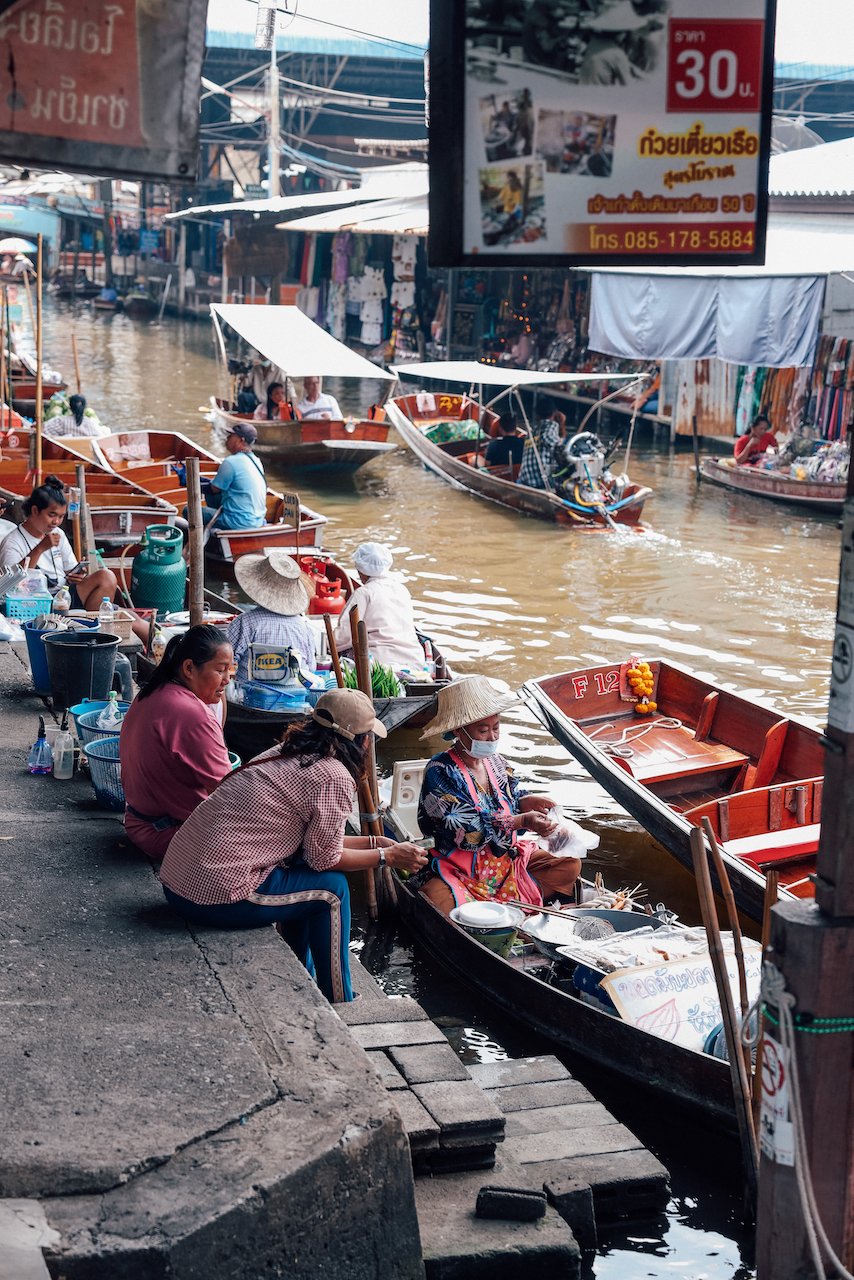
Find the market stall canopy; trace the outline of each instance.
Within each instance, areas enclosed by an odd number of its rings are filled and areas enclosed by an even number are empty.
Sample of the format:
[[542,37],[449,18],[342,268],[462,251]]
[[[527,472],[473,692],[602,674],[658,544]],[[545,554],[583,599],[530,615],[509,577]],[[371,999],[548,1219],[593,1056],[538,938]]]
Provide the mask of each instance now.
[[20,237],[11,236],[0,240],[0,254],[25,254],[32,253],[37,251],[37,246],[31,242]]
[[210,308],[215,324],[220,320],[226,323],[262,356],[294,378],[314,375],[347,378],[367,378],[391,380],[393,375],[354,352],[330,335],[296,307],[241,304],[211,304]]
[[355,208],[349,207],[278,224],[278,229],[290,231],[337,233],[343,231],[369,234],[412,235],[426,235],[429,225],[428,198],[424,195],[375,201],[360,204]]
[[294,195],[193,206],[165,215],[164,221],[241,212],[263,214],[278,213],[296,216],[304,209],[328,209],[386,199],[425,195],[429,187],[429,177],[426,164],[414,164],[383,167],[365,173],[361,186],[342,190],[305,193]]
[[589,349],[624,358],[643,359],[703,359],[715,357],[729,363],[781,367],[805,367],[813,363],[822,310],[825,277],[854,268],[854,239],[843,219],[813,217],[797,219],[769,218],[766,263],[761,266],[682,268],[595,268],[592,279],[589,333]]
[[437,380],[445,382],[508,388],[513,387],[553,386],[570,383],[605,381],[630,381],[637,378],[638,374],[592,373],[546,373],[538,371],[503,368],[474,361],[437,361],[422,363],[415,363],[391,367],[395,376]]

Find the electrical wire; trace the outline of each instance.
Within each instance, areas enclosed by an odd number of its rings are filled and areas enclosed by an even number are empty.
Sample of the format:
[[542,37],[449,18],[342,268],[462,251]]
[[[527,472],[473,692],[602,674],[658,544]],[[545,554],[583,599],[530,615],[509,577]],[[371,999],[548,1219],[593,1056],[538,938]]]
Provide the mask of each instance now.
[[[402,41],[397,41],[342,24],[304,14],[301,15],[303,21],[309,22],[347,32],[348,34],[357,35],[369,41],[394,48],[402,48],[416,50],[421,57],[426,52],[425,46]],[[265,4],[264,7],[275,7],[277,13],[281,13],[286,16],[293,17],[288,9]],[[257,6],[260,0],[249,0],[249,2]]]

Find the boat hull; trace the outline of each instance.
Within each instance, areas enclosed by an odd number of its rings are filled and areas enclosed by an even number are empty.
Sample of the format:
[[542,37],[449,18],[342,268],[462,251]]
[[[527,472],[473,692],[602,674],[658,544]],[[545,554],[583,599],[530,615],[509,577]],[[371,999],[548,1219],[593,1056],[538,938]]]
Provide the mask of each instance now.
[[398,900],[405,920],[429,954],[475,993],[478,999],[485,997],[507,1016],[556,1045],[615,1072],[633,1082],[691,1110],[698,1118],[733,1129],[735,1120],[731,1078],[727,1063],[662,1040],[543,982],[488,949],[446,918],[435,906],[405,883],[397,882]]
[[[385,406],[388,418],[411,450],[429,469],[456,488],[516,512],[552,522],[564,528],[579,530],[603,529],[610,526],[594,508],[576,507],[548,491],[532,488],[501,477],[484,468],[474,467],[430,440],[397,400],[391,399]],[[646,499],[652,494],[649,488],[629,484],[621,501],[608,507],[610,518],[617,524],[632,526],[639,524]],[[469,449],[471,442],[465,441],[462,446]],[[461,397],[447,397],[457,401]]]
[[388,441],[389,423],[369,420],[351,422],[323,420],[311,421],[272,421],[256,420],[250,415],[233,414],[223,402],[211,397],[212,421],[215,428],[225,434],[235,425],[249,421],[257,431],[256,453],[274,458],[289,470],[353,471],[375,458],[394,450],[396,446]]
[[[809,787],[823,772],[823,756],[818,729],[701,681],[672,664],[654,663],[659,717],[675,717],[683,726],[672,739],[669,765],[643,764],[643,747],[630,748],[630,757],[610,754],[602,748],[609,742],[589,737],[591,731],[640,729],[644,723],[616,693],[615,666],[591,668],[528,682],[523,689],[530,706],[553,736],[579,761],[602,787],[690,872],[694,869],[689,837],[709,803],[725,818],[732,793],[750,794],[747,770],[760,769],[764,743],[784,723],[785,746],[773,775],[756,791],[757,811],[769,787],[780,790],[779,828],[797,826],[797,816],[787,815],[787,805],[796,803],[798,787]],[[729,852],[723,839],[722,854],[738,907],[757,922],[762,920],[765,888],[762,849],[749,861]],[[716,696],[715,720],[707,740],[695,737],[705,699]],[[814,809],[801,815],[803,823],[817,824],[820,819],[821,788],[813,785]],[[773,862],[778,832],[767,832],[767,861]],[[804,896],[781,883],[781,897]],[[663,691],[669,683],[679,694],[669,701]],[[691,764],[691,734],[698,763]]]
[[799,480],[749,465],[737,466],[730,459],[706,458],[699,464],[702,479],[733,491],[767,499],[780,503],[808,508],[833,515],[841,513],[846,493],[846,483],[825,483],[813,480]]

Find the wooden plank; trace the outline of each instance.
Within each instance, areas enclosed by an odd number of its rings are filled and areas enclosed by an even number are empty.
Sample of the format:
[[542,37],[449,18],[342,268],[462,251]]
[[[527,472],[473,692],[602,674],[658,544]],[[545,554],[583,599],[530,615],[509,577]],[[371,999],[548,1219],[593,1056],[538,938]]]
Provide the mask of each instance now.
[[695,732],[695,740],[704,742],[710,735],[719,698],[717,691],[712,691],[705,697]]
[[768,786],[774,781],[779,765],[789,726],[788,721],[780,720],[767,730],[755,769],[748,771],[745,789],[754,789]]

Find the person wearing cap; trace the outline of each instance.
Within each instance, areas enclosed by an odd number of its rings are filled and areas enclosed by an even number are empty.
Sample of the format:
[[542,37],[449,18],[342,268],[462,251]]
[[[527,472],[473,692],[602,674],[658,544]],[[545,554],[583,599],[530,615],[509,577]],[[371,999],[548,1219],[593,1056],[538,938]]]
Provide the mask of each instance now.
[[533,796],[521,788],[498,750],[501,712],[517,702],[516,694],[499,694],[485,676],[467,676],[439,690],[437,714],[423,732],[422,738],[441,734],[453,744],[432,758],[425,767],[418,808],[418,823],[424,835],[433,839],[430,867],[433,873],[420,890],[445,914],[473,899],[519,900],[539,906],[550,896],[573,899],[582,862],[576,857],[558,857],[539,847],[536,837],[549,837],[558,829],[549,813],[556,805],[550,798]]
[[313,668],[315,659],[315,639],[312,627],[304,615],[315,592],[313,581],[301,571],[296,561],[285,551],[273,549],[266,554],[250,554],[242,556],[235,562],[235,576],[239,586],[257,606],[238,615],[226,628],[226,634],[234,652],[238,680],[249,680],[248,663],[249,646],[253,643],[288,646],[298,654],[304,665]]
[[226,441],[227,456],[221,463],[206,494],[206,506],[201,510],[206,524],[212,520],[216,510],[220,509],[218,524],[221,529],[240,529],[257,528],[265,524],[267,487],[263,465],[251,450],[257,438],[257,431],[251,423],[241,421],[231,426]]
[[355,550],[353,562],[362,582],[349,598],[336,626],[335,642],[340,654],[352,649],[349,613],[357,607],[359,619],[365,622],[370,656],[377,661],[398,671],[405,669],[420,669],[424,663],[424,649],[417,635],[410,593],[398,576],[389,574],[394,557],[386,545],[375,542],[364,542]]
[[159,874],[167,901],[189,920],[221,928],[250,928],[275,925],[332,1003],[353,1000],[348,954],[350,927],[349,889],[344,872],[386,865],[413,872],[424,866],[427,857],[417,845],[373,836],[345,837],[345,823],[353,808],[358,783],[364,778],[371,736],[386,737],[385,727],[375,717],[372,701],[358,690],[338,689],[322,694],[311,714],[288,727],[280,745],[260,755],[227,778],[192,814],[170,843]]

